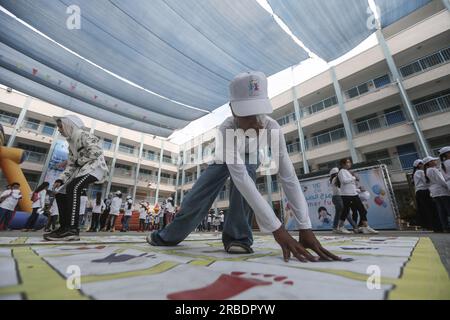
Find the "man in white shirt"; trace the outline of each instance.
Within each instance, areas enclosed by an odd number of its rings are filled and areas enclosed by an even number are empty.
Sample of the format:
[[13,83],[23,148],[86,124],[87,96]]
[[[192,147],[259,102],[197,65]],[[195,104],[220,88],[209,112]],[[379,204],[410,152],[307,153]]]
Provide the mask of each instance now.
[[4,224],[2,229],[7,230],[13,214],[16,209],[18,202],[22,197],[20,190],[20,183],[12,183],[0,196],[0,225]]
[[[251,224],[253,210],[261,231],[273,234],[275,239],[282,249],[285,261],[289,260],[291,254],[301,261],[316,261],[320,258],[327,260],[341,260],[323,248],[312,232],[310,219],[308,213],[308,207],[287,150],[285,139],[279,124],[268,116],[273,110],[267,92],[267,80],[264,74],[257,72],[249,72],[238,75],[230,84],[230,106],[234,116],[226,119],[220,127],[216,140],[215,164],[210,164],[185,198],[179,213],[170,225],[158,232],[151,233],[147,238],[148,243],[157,246],[173,246],[184,240],[196,227],[207,213],[229,177],[231,177],[230,208],[225,218],[222,238],[226,252],[231,253],[250,253],[253,242]],[[300,227],[299,241],[295,240],[285,229],[276,216],[272,208],[259,192],[255,184],[260,150],[269,150],[268,141],[270,141],[271,158],[278,166],[279,180],[290,203]],[[312,249],[319,257],[310,254],[306,248]]]

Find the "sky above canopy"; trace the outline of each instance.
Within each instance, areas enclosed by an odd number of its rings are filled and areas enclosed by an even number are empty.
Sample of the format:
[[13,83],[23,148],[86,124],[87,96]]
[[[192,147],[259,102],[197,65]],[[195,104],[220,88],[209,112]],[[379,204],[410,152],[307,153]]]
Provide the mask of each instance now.
[[[209,114],[228,102],[228,82],[238,73],[257,69],[272,77],[293,66],[309,64],[311,60],[322,66],[344,55],[356,47],[374,32],[373,15],[367,0],[159,0],[99,0],[95,1],[83,0],[1,0],[0,4],[5,10],[0,12],[0,83],[72,111],[120,126],[164,137]],[[382,26],[388,26],[431,0],[374,0],[379,7]]]

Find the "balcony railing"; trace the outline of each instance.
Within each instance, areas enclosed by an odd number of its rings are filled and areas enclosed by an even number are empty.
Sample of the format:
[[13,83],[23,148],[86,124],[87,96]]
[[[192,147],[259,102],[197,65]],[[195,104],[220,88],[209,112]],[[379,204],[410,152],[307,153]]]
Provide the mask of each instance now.
[[53,136],[56,130],[56,126],[51,126],[46,124],[38,123],[30,121],[23,121],[21,128],[23,130],[29,131],[44,135],[49,137]]
[[148,182],[148,183],[157,181],[158,180],[154,180],[155,176],[150,174],[143,173],[139,173],[138,178],[139,181],[144,182]]
[[413,163],[416,159],[420,158],[419,157],[418,153],[408,153],[410,154],[406,154],[395,156],[390,158],[380,159],[378,161],[379,163],[387,165],[389,170],[392,172],[409,171],[413,169]]
[[139,151],[135,148],[127,147],[128,146],[119,145],[118,151],[119,153],[131,156],[137,156],[138,152]]
[[128,170],[119,168],[115,168],[114,175],[114,176],[122,178],[134,179],[135,175],[135,171],[133,170]]
[[345,139],[346,139],[346,134],[344,128],[340,128],[335,130],[315,136],[310,138],[305,141],[306,143],[306,148],[308,149],[312,149],[328,144]]
[[17,122],[18,119],[19,118],[6,115],[0,114],[0,121],[3,125],[11,127],[14,127]]
[[303,108],[303,112],[304,116],[314,114],[338,104],[338,101],[336,96],[332,96],[332,97],[327,98],[318,102],[313,104],[313,105]]
[[376,90],[385,86],[391,83],[391,78],[389,74],[385,74],[385,75],[372,79],[364,83],[354,87],[344,92],[347,98],[348,99],[352,99]]
[[42,153],[30,151],[24,151],[25,159],[24,161],[32,162],[33,163],[42,164],[45,162],[47,155]]
[[426,71],[428,69],[447,62],[450,61],[450,48],[446,48],[439,51],[419,59],[408,64],[404,66],[400,67],[400,71],[401,75],[405,78],[415,74]]
[[426,115],[441,112],[445,112],[450,111],[450,94],[449,94],[436,98],[420,103],[419,103],[414,106],[416,114],[420,117]]
[[296,119],[296,117],[295,113],[291,113],[291,114],[286,115],[278,119],[277,120],[280,126],[284,126],[289,124],[290,123],[295,123]]
[[353,127],[354,127],[355,134],[368,133],[375,131],[401,123],[404,123],[406,120],[405,116],[401,110],[388,113],[381,116],[376,117],[366,120],[355,123]]
[[169,185],[174,186],[176,181],[176,180],[172,178],[162,177],[160,179],[160,183],[165,185]]
[[289,154],[294,153],[301,152],[301,150],[300,143],[298,142],[295,143],[287,145],[287,149]]
[[103,150],[108,151],[113,151],[115,146],[115,144],[109,141],[102,140],[101,139],[100,144]]

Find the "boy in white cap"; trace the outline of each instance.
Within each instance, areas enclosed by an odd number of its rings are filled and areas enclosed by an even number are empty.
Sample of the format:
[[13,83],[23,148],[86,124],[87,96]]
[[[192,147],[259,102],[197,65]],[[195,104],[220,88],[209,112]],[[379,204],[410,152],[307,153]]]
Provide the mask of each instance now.
[[[162,230],[150,234],[147,239],[150,244],[156,246],[173,246],[184,240],[201,222],[229,177],[231,176],[230,199],[230,208],[225,218],[222,239],[226,251],[230,253],[250,253],[253,241],[251,225],[253,209],[260,228],[263,232],[270,232],[281,247],[285,261],[289,260],[291,254],[301,261],[316,261],[320,258],[327,260],[341,260],[323,248],[312,232],[307,204],[288,153],[283,133],[278,123],[266,115],[273,112],[267,91],[267,79],[262,72],[246,72],[238,75],[230,84],[230,106],[234,116],[225,120],[220,127],[216,141],[215,163],[209,165],[182,203],[180,211],[172,223]],[[260,150],[269,148],[267,141],[271,141],[271,157],[278,165],[279,180],[292,207],[300,227],[299,241],[295,240],[285,229],[276,216],[272,208],[259,192],[255,185],[257,161]],[[315,256],[308,252],[308,248],[313,250],[319,257]],[[249,132],[250,138],[241,132]],[[269,137],[264,137],[265,132]]]
[[44,239],[51,241],[58,241],[63,240],[72,241],[80,240],[79,235],[79,225],[80,199],[82,190],[88,187],[91,183],[101,184],[107,180],[109,172],[104,156],[97,137],[86,130],[84,125],[80,118],[74,115],[69,115],[62,117],[54,117],[60,134],[65,137],[69,145],[69,158],[66,168],[54,185],[55,189],[57,193],[55,197],[57,202],[60,221],[60,228],[50,233],[44,235]]
[[115,195],[111,202],[110,212],[109,216],[108,227],[110,232],[115,232],[115,226],[117,218],[120,214],[120,212],[122,205],[122,194],[120,190],[115,193]]
[[123,219],[122,229],[121,232],[128,232],[129,230],[129,220],[130,220],[132,216],[133,206],[133,201],[132,196],[128,195],[126,199],[125,206],[125,213]]
[[448,223],[448,218],[450,215],[450,191],[449,187],[446,182],[442,173],[438,167],[438,162],[439,158],[429,157],[423,158],[424,168],[424,173],[426,181],[430,185],[429,189],[432,197],[436,205],[437,210],[441,224],[443,232],[449,233],[450,229]]

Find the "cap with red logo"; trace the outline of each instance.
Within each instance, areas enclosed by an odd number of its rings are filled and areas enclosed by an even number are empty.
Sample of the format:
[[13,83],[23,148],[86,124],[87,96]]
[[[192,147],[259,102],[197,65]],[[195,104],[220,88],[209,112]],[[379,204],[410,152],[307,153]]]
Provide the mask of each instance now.
[[235,77],[230,84],[230,103],[234,114],[239,117],[243,117],[255,115],[270,114],[273,112],[273,108],[269,99],[267,87],[268,87],[267,78],[263,72],[249,71],[251,72],[241,73]]

